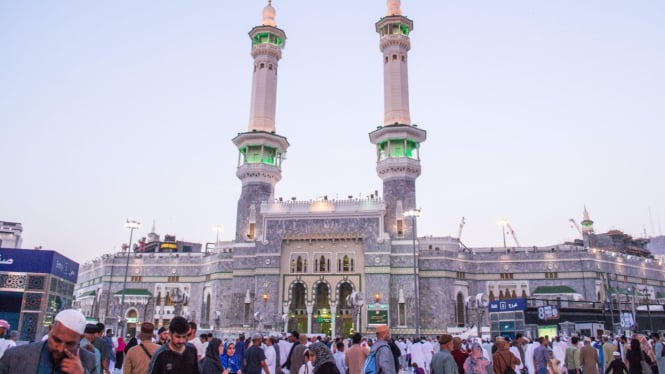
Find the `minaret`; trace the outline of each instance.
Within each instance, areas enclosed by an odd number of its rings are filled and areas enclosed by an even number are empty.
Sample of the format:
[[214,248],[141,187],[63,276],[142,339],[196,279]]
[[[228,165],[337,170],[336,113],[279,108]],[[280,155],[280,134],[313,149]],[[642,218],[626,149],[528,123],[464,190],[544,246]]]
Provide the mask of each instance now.
[[583,219],[581,222],[582,230],[582,234],[583,240],[585,247],[591,247],[591,241],[590,234],[594,234],[593,222],[590,218],[585,204],[583,214]]
[[236,174],[242,183],[241,195],[238,203],[236,227],[236,242],[252,242],[261,236],[260,227],[261,218],[260,203],[273,200],[275,184],[281,179],[281,163],[289,144],[286,138],[276,134],[275,127],[276,95],[278,65],[286,39],[284,31],[276,27],[275,11],[270,0],[264,9],[261,25],[253,28],[249,33],[252,44],[251,54],[254,60],[249,125],[247,132],[240,133],[232,140],[239,150],[238,168]]
[[387,0],[387,14],[376,23],[376,30],[380,36],[380,47],[384,71],[384,124],[369,134],[371,143],[377,145],[377,173],[383,181],[383,195],[386,206],[385,229],[392,239],[413,238],[412,220],[404,218],[403,213],[416,208],[415,182],[421,171],[419,152],[420,144],[426,140],[426,132],[411,123],[409,107],[408,74],[408,52],[410,48],[409,34],[413,29],[413,22],[402,14],[400,0]]

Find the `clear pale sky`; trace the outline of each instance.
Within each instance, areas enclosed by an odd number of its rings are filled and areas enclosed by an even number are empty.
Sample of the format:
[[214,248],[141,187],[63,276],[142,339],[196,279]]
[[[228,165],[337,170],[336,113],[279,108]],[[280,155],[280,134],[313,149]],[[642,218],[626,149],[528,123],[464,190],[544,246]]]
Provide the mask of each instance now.
[[[180,239],[204,243],[215,241],[214,225],[223,224],[222,240],[234,237],[236,209],[241,183],[235,176],[237,150],[230,140],[248,126],[252,67],[248,31],[260,22],[265,1],[24,1],[0,0],[0,127],[3,167],[0,191],[0,220],[22,222],[25,249],[41,245],[82,262],[119,249],[130,237],[123,225],[126,217],[144,222],[134,238],[147,235],[154,219],[159,234],[174,234]],[[585,203],[599,233],[615,228],[635,236],[663,234],[665,219],[665,123],[665,3],[661,1],[493,1],[402,1],[403,13],[415,22],[409,65],[411,119],[429,134],[422,146],[422,176],[418,179],[419,235],[456,236],[460,219],[466,217],[462,240],[467,246],[502,247],[501,217],[510,221],[522,246],[554,244],[579,237],[568,219],[580,221]],[[383,187],[375,171],[375,152],[367,134],[383,122],[383,77],[379,41],[373,25],[386,11],[385,0],[276,1],[277,25],[288,34],[278,80],[277,133],[287,137],[291,144],[274,197],[305,199],[365,196]]]

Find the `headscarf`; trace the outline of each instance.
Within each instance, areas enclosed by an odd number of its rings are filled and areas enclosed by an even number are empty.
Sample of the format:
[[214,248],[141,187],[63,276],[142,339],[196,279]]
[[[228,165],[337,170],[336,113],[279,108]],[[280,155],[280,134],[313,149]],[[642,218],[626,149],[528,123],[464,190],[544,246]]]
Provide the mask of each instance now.
[[230,373],[235,373],[240,370],[237,356],[234,350],[234,354],[230,356],[227,354],[227,350],[228,346],[232,344],[236,346],[235,342],[231,341],[225,343],[224,347],[224,351],[220,357],[223,367],[230,370]]
[[649,356],[649,358],[654,365],[656,362],[656,358],[654,353],[650,345],[649,345],[647,337],[644,335],[638,335],[637,339],[640,343],[640,346],[644,353]]
[[205,357],[206,357],[219,360],[220,358],[219,352],[219,348],[222,343],[222,341],[221,340],[217,338],[213,338],[208,344],[206,351]]
[[123,352],[126,347],[126,343],[125,343],[123,338],[122,337],[118,337],[118,346],[116,350],[116,351],[121,352]]
[[320,342],[317,342],[310,345],[308,349],[314,353],[316,358],[314,365],[314,369],[313,370],[315,374],[321,366],[326,363],[331,363],[336,366],[336,362],[332,353],[328,347],[324,344]]
[[464,364],[464,368],[467,373],[482,373],[482,374],[486,373],[486,368],[490,363],[488,359],[483,355],[483,348],[478,342],[474,342],[471,346],[471,352],[466,360]]

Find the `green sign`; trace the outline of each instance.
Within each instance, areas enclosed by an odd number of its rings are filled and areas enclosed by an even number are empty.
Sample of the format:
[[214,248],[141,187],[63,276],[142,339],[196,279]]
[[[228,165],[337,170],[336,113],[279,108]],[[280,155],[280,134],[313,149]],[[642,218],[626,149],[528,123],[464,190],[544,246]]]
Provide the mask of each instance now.
[[376,304],[368,304],[367,313],[367,322],[369,326],[376,325],[385,324],[389,324],[388,319],[388,310],[389,312],[388,304],[374,303]]

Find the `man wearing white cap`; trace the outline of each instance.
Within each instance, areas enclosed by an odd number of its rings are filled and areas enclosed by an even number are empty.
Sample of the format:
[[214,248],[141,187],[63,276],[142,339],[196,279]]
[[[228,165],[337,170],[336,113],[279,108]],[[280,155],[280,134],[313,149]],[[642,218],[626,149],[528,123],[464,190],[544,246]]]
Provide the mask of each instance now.
[[96,373],[95,355],[79,347],[79,343],[85,330],[86,320],[82,313],[72,309],[68,309],[57,314],[47,340],[16,347],[6,352],[0,361],[0,374],[9,374],[18,373],[25,374],[52,373],[81,374]]
[[4,353],[10,346],[9,342],[6,338],[7,332],[10,328],[10,325],[6,320],[0,319],[0,358],[2,357]]

